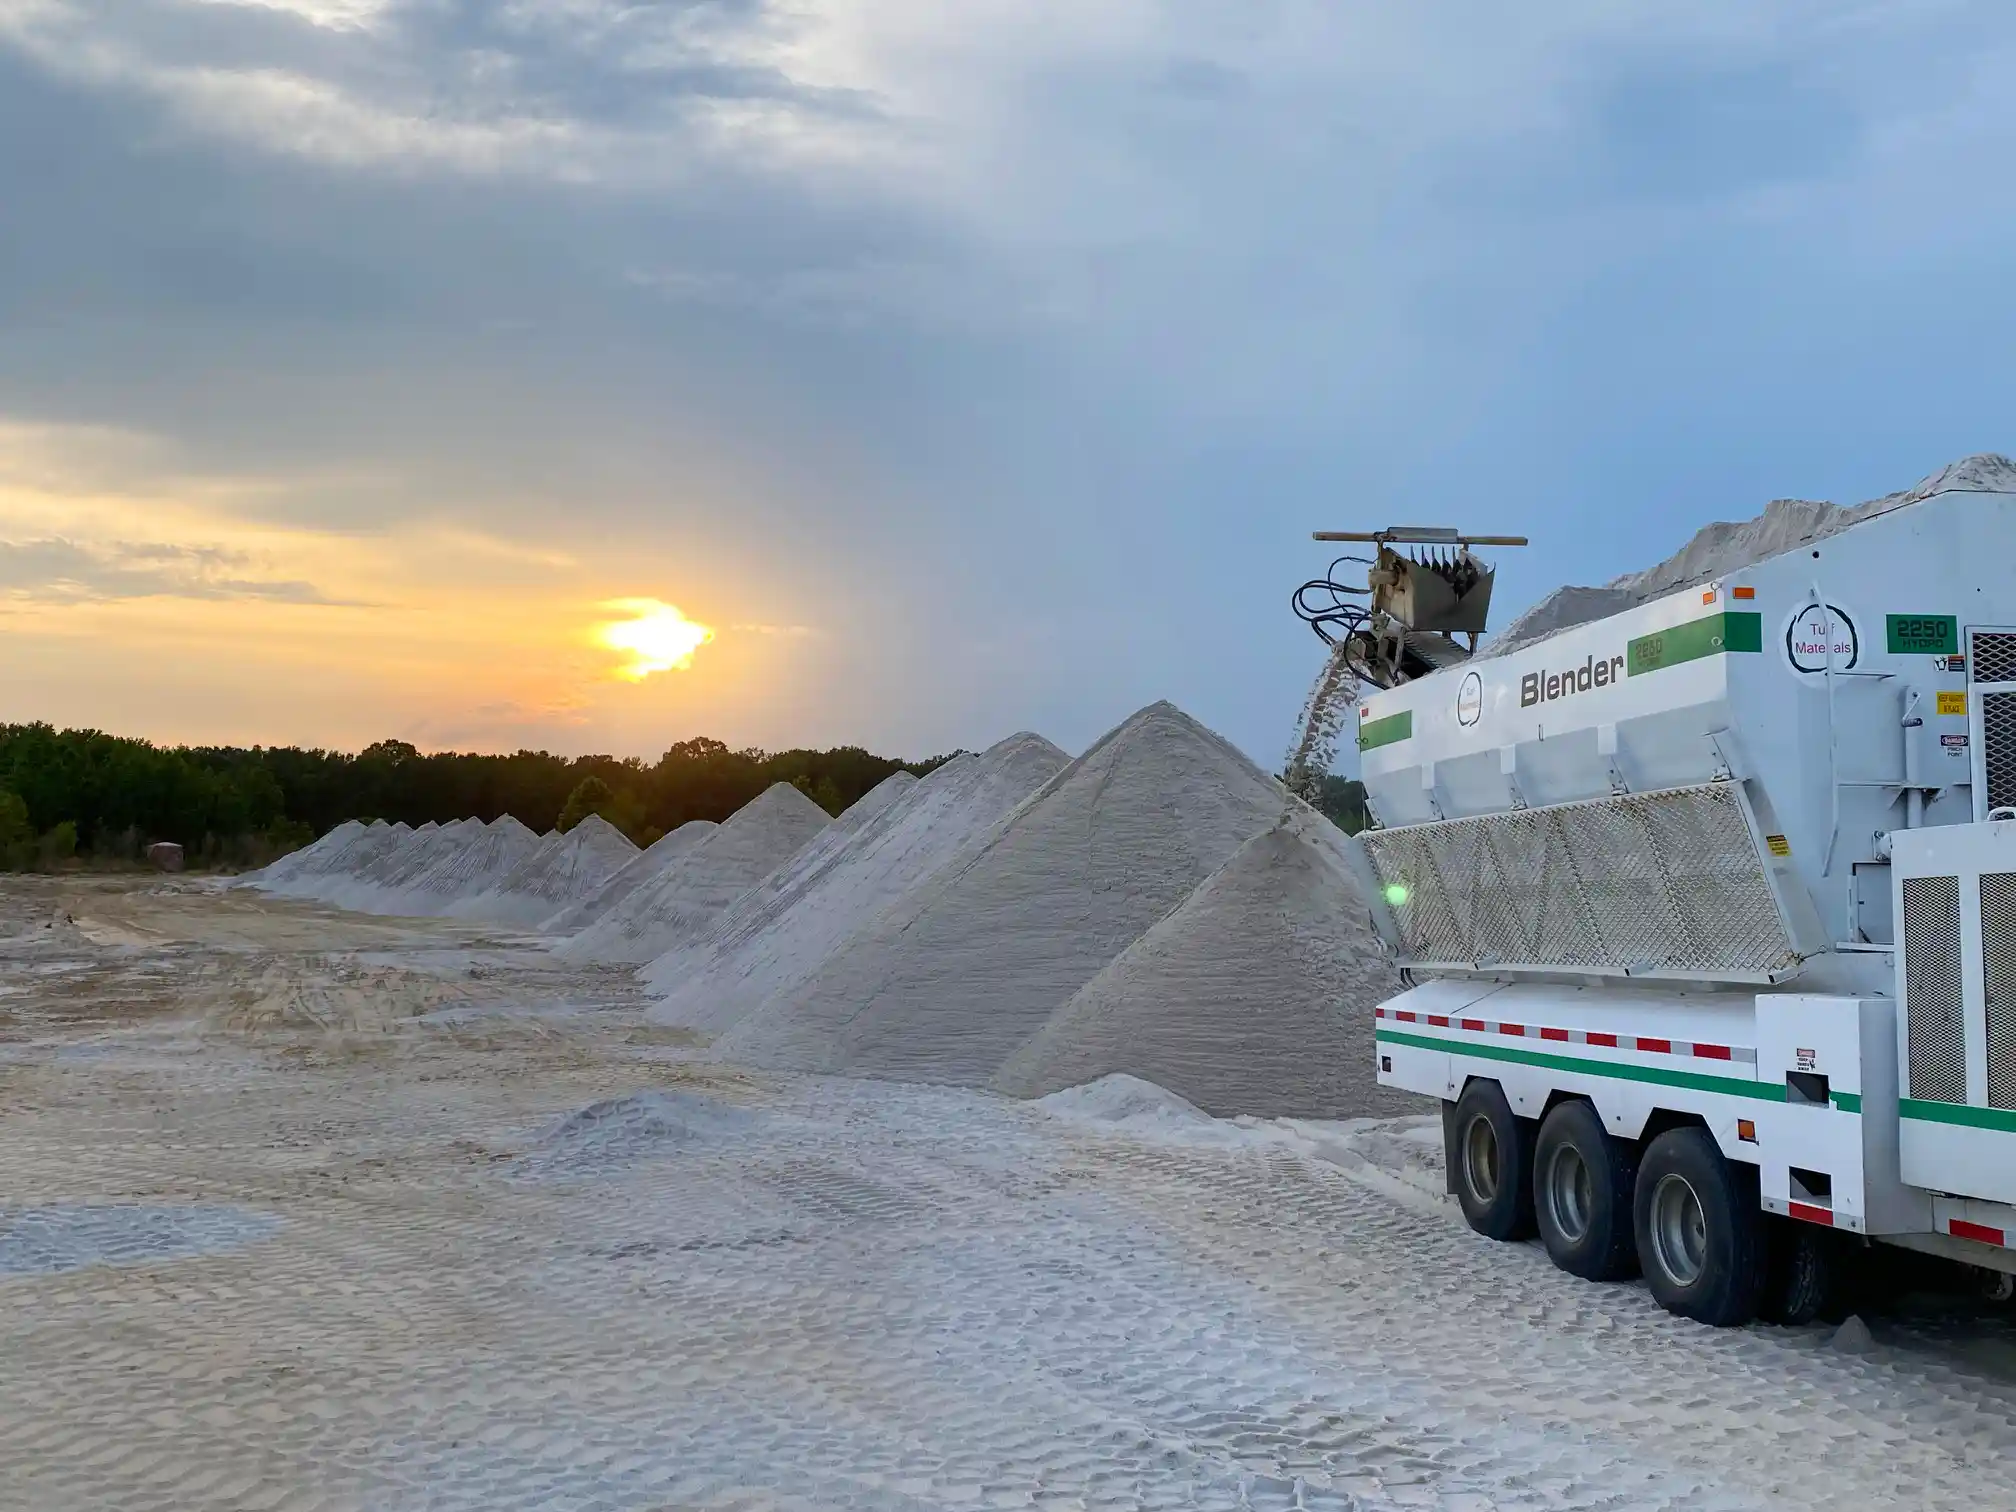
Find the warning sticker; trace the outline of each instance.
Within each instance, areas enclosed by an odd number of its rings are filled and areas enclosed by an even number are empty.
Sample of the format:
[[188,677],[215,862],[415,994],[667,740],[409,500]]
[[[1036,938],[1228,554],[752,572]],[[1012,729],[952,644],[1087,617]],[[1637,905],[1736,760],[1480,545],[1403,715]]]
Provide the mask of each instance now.
[[1941,736],[1941,743],[1949,755],[1963,755],[1969,747],[1969,737],[1964,734],[1950,734]]
[[1790,847],[1789,842],[1783,834],[1770,834],[1765,837],[1768,850],[1774,857],[1786,857],[1790,855]]
[[1937,694],[1937,714],[1942,715],[1954,715],[1965,716],[1968,710],[1966,693],[1958,691],[1942,691]]

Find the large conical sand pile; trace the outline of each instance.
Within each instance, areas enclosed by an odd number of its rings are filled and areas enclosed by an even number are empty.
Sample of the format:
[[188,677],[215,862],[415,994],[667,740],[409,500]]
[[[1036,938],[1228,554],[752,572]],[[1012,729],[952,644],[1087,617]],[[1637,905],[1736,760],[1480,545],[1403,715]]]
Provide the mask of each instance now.
[[460,902],[491,890],[541,847],[541,837],[508,813],[489,825],[470,820],[458,843],[447,850],[429,868],[388,891],[376,910],[425,917],[442,916]]
[[715,914],[782,864],[831,822],[828,815],[793,785],[779,782],[741,809],[699,845],[640,888],[615,909],[555,949],[557,957],[575,963],[643,963],[702,934]]
[[1286,792],[1220,737],[1165,702],[1143,709],[1066,768],[945,875],[910,893],[873,928],[856,937],[803,988],[775,997],[716,1041],[721,1055],[753,1064],[978,1085],[991,1082],[1011,1055],[1096,974],[1255,834],[1280,820]]
[[322,898],[340,882],[350,882],[390,860],[417,842],[420,835],[432,833],[436,826],[428,825],[416,830],[402,823],[388,826],[370,825],[343,847],[319,857],[290,876],[271,884],[267,890],[293,897]]
[[311,844],[278,859],[266,867],[248,873],[235,880],[232,886],[263,888],[279,884],[294,876],[317,869],[350,847],[369,827],[360,821],[352,820],[336,826]]
[[691,821],[668,833],[620,867],[589,898],[564,909],[543,922],[542,927],[549,932],[574,934],[613,910],[657,874],[706,839],[719,827],[713,820]]
[[1016,1053],[995,1080],[996,1089],[1022,1096],[1040,1096],[1120,1072],[1154,1082],[1221,1118],[1242,1114],[1326,1119],[1421,1112],[1421,1100],[1376,1085],[1373,1008],[1400,989],[1397,974],[1379,949],[1360,891],[1341,860],[1341,839],[1326,821],[1311,816],[1255,835],[1183,902],[1095,976]]
[[420,876],[452,854],[484,827],[472,818],[442,826],[430,822],[417,829],[399,845],[391,847],[358,870],[333,873],[311,889],[311,895],[344,908],[362,912],[389,912],[387,905]]
[[1483,654],[1496,656],[1692,585],[1713,579],[1838,533],[1866,519],[1948,492],[2016,494],[2016,462],[1996,454],[1975,454],[1948,465],[1909,489],[1847,507],[1813,500],[1774,499],[1759,516],[1740,522],[1718,522],[1702,528],[1681,550],[1652,568],[1618,577],[1602,587],[1562,587],[1517,618],[1491,640]]
[[554,843],[543,844],[487,892],[455,901],[446,911],[449,916],[535,926],[564,908],[594,894],[616,870],[642,854],[629,839],[599,815],[592,814]]
[[720,1033],[776,995],[800,989],[847,942],[914,888],[926,885],[1069,762],[1064,753],[1042,737],[1023,732],[1000,742],[981,755],[960,755],[902,791],[888,805],[845,833],[827,832],[764,884],[727,909],[702,941],[660,957],[647,968],[647,981],[667,998],[651,1012],[656,1022]]

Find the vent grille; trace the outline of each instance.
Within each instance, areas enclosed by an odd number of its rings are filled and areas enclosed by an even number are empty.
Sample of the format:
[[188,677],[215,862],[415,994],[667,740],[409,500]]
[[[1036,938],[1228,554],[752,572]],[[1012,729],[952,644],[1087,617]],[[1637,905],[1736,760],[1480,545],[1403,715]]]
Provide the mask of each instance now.
[[1902,880],[1903,930],[1909,1095],[1915,1100],[1963,1104],[1968,1096],[1962,1008],[1959,883],[1956,877],[1917,877]]
[[1981,876],[1981,911],[1985,1000],[1986,1008],[1989,1106],[2001,1109],[2016,1109],[2016,874],[2004,873]]
[[1971,638],[1971,654],[1969,660],[1969,673],[1971,681],[1977,684],[2016,683],[2016,633],[2002,632],[1975,632]]
[[1790,970],[1800,961],[1786,930],[1734,784],[1708,785],[1371,832],[1361,837],[1381,886],[1406,901],[1393,909],[1407,959],[1417,966],[1466,964],[1757,980]]
[[2016,804],[2016,692],[1999,692],[1982,695],[1982,756],[1986,778],[1986,805],[1989,810]]

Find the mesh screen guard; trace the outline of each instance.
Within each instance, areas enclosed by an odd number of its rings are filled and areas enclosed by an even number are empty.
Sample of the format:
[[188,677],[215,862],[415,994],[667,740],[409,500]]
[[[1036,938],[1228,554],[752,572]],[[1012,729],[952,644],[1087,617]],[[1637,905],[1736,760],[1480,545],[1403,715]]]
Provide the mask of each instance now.
[[1361,840],[1411,965],[1571,971],[1751,981],[1781,977],[1801,961],[1786,928],[1736,783],[1713,783],[1364,833]]

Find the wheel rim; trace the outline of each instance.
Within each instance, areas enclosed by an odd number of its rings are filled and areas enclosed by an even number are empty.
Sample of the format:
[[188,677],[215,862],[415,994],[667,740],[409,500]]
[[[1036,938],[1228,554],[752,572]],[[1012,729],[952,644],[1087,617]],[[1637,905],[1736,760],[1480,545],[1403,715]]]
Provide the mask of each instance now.
[[1488,1118],[1478,1117],[1472,1119],[1466,1131],[1464,1146],[1465,1177],[1472,1194],[1479,1202],[1489,1203],[1497,1196],[1500,1182],[1499,1149],[1494,1130]]
[[1542,1192],[1550,1221],[1561,1237],[1571,1242],[1580,1242],[1590,1230],[1594,1205],[1594,1182],[1590,1167],[1576,1148],[1565,1143],[1552,1150],[1542,1184]]
[[1707,1231],[1705,1211],[1692,1185],[1679,1174],[1667,1174],[1658,1181],[1651,1204],[1650,1236],[1655,1257],[1662,1271],[1680,1287],[1691,1286],[1699,1279],[1706,1265]]

